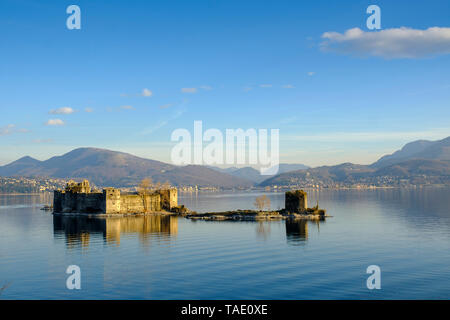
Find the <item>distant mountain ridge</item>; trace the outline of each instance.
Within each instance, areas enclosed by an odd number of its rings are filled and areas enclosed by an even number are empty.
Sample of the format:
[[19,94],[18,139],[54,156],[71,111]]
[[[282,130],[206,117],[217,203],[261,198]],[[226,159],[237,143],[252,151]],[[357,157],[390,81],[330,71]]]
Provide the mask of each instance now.
[[262,176],[258,170],[250,167],[225,169],[195,165],[177,166],[154,160],[137,157],[130,154],[103,149],[93,148],[79,148],[60,156],[53,157],[44,161],[40,161],[27,156],[0,167],[0,176],[12,176],[64,178],[85,178],[100,186],[129,187],[136,186],[144,177],[150,177],[155,181],[163,182],[167,181],[176,186],[186,185],[206,187],[237,188],[245,188],[257,185],[261,186],[282,185],[286,186],[295,185],[315,186],[320,185],[352,185],[356,184],[377,185],[403,184],[405,179],[409,184],[441,184],[450,185],[450,137],[437,141],[418,140],[407,144],[401,149],[390,155],[383,156],[377,161],[370,165],[362,165],[347,163],[334,166],[324,166],[313,168],[300,164],[280,164],[278,174],[273,176]]
[[[227,168],[209,167],[214,170],[215,170],[248,180],[256,183],[260,183],[265,180],[273,176],[274,175],[261,175],[259,170],[251,167],[245,167],[241,168],[233,167]],[[308,169],[309,167],[303,164],[287,164],[281,163],[283,164],[279,164],[278,173],[279,174],[291,171],[302,170]]]
[[136,186],[144,177],[150,177],[155,181],[163,182],[168,181],[175,186],[184,185],[215,186],[228,188],[252,186],[253,182],[201,166],[188,166],[180,167],[154,160],[137,157],[126,153],[96,148],[79,148],[60,156],[56,156],[44,161],[40,161],[27,156],[4,166],[0,166],[0,176],[33,176],[63,178],[87,178],[97,185],[104,186],[127,187]]
[[402,183],[416,184],[439,184],[450,185],[450,137],[437,141],[431,141],[421,140],[412,142],[405,145],[402,149],[395,152],[393,154],[384,156],[374,163],[370,165],[360,165],[348,163],[332,166],[325,166],[290,172],[282,173],[261,182],[259,186],[288,185],[306,185],[311,186],[322,185],[355,185],[359,184],[374,185],[398,185]]
[[446,160],[413,159],[388,165],[386,167],[376,168],[370,166],[347,163],[334,166],[325,166],[304,170],[289,172],[277,175],[262,182],[259,186],[286,186],[293,185],[316,186],[327,186],[346,185],[344,186],[359,185],[396,186],[406,179],[409,184],[415,184],[419,185],[428,184],[439,184],[450,185],[450,161]]
[[446,138],[441,140],[435,141],[420,140],[409,143],[406,144],[402,149],[395,152],[393,154],[384,156],[370,166],[378,168],[401,162],[407,160],[417,159],[440,160],[450,160],[450,137]]

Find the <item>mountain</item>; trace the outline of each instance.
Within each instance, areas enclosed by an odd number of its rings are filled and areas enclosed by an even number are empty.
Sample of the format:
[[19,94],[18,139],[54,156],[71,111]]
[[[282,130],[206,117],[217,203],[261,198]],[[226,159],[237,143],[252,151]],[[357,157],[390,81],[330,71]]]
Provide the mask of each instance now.
[[22,172],[27,170],[28,169],[32,169],[40,165],[41,161],[38,160],[30,157],[29,156],[25,156],[9,164],[2,167],[0,165],[0,175],[3,176],[11,176],[15,175],[16,172]]
[[[222,169],[224,168],[213,167],[209,167],[212,169],[220,172],[229,174],[238,177],[251,181],[255,183],[260,183],[270,177],[272,177],[268,175],[261,175],[259,170],[251,167],[245,167],[241,168],[233,167]],[[279,164],[278,174],[291,171],[307,169],[310,167],[302,164]]]
[[373,173],[375,170],[367,166],[348,163],[344,163],[336,166],[323,166],[315,168],[311,168],[306,170],[300,170],[282,173],[263,181],[259,186],[284,185],[301,184],[307,182],[314,184],[314,181],[317,181],[317,184],[332,184],[342,182],[347,182],[356,181],[363,176]]
[[375,173],[380,176],[390,176],[406,178],[413,176],[423,175],[430,176],[450,176],[450,161],[444,160],[413,159],[397,163],[378,169]]
[[283,164],[283,163],[279,165],[279,169],[278,172],[279,174],[287,172],[300,170],[309,169],[310,167],[303,164]]
[[266,179],[267,177],[260,174],[260,171],[251,167],[243,167],[245,168],[240,168],[229,173],[230,174],[234,176],[243,178],[244,179],[249,180],[255,183],[259,183]]
[[186,185],[213,186],[229,188],[251,186],[253,182],[201,166],[188,166],[180,167],[158,161],[137,157],[126,153],[94,148],[79,148],[60,156],[53,157],[45,161],[39,161],[30,157],[25,157],[4,166],[0,166],[0,176],[26,176],[31,177],[35,176],[59,178],[85,178],[100,186],[128,187],[137,185],[143,178],[150,177],[155,181],[163,182],[168,181],[174,185]]
[[374,168],[370,166],[347,163],[334,166],[326,166],[280,174],[264,181],[259,185],[263,187],[276,185],[281,186],[288,186],[299,185],[307,187],[318,186],[330,186],[343,185],[347,186],[362,185],[391,186],[395,186],[407,184],[419,185],[430,184],[439,184],[450,185],[450,161],[446,160],[413,159],[396,163],[380,168]]
[[397,151],[390,155],[383,156],[376,162],[370,165],[375,168],[379,168],[383,167],[408,160],[417,159],[442,160],[450,160],[450,137],[437,141],[418,140],[407,144],[400,150]]
[[419,185],[428,184],[441,184],[450,185],[450,137],[437,141],[431,141],[421,140],[412,142],[405,145],[402,149],[397,151],[390,155],[383,156],[376,162],[368,166],[346,163],[334,166],[325,166],[314,168],[283,173],[277,175],[269,178],[260,183],[260,186],[280,185],[285,186],[293,185],[314,186],[320,185],[322,186],[345,185],[349,186],[358,185],[364,185],[391,186],[407,184]]

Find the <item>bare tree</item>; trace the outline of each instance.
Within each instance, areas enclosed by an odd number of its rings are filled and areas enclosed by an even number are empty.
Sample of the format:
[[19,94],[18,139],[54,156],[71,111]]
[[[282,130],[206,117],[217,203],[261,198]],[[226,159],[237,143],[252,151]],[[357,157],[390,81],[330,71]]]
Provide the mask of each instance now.
[[144,178],[140,183],[138,186],[138,190],[139,194],[144,195],[150,194],[154,189],[154,185],[152,179],[150,178]]
[[160,187],[164,190],[170,189],[171,185],[170,185],[169,181],[167,181]]
[[256,198],[254,204],[257,209],[261,211],[267,208],[267,210],[270,210],[270,199],[265,195],[263,195]]

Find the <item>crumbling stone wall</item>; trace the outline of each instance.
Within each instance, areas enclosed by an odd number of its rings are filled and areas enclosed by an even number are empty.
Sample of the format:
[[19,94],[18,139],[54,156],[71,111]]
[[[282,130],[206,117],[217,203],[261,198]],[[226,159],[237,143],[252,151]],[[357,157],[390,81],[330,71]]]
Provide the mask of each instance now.
[[127,194],[121,195],[120,202],[120,214],[133,213],[147,213],[161,211],[160,196],[159,194],[148,194],[144,195],[134,194]]
[[54,199],[53,206],[54,212],[65,213],[77,212],[92,213],[100,213],[105,211],[104,201],[104,197],[102,193],[77,193],[61,191],[54,191]]
[[101,192],[91,192],[88,181],[86,180],[81,183],[70,181],[64,191],[54,191],[54,212],[61,213],[94,213],[117,214],[150,213],[165,210],[170,210],[177,206],[177,188],[172,188],[165,190],[158,190],[152,193],[147,194],[127,193],[121,194],[120,189],[110,188],[106,188]]
[[305,191],[301,190],[297,190],[293,191],[289,191],[285,193],[285,210],[291,213],[303,213],[306,211],[307,207],[307,194]]
[[161,197],[161,207],[165,210],[170,210],[178,206],[177,197],[177,189],[175,188],[168,188],[170,189],[160,190],[158,192]]

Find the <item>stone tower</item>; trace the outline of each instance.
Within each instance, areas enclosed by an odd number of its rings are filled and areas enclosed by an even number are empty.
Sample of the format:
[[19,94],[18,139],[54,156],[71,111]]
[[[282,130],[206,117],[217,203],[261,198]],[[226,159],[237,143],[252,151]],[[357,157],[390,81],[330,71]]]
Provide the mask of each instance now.
[[285,193],[285,208],[288,212],[293,213],[302,213],[306,211],[307,207],[307,194],[305,191],[301,190],[297,190],[293,191],[289,191]]
[[177,199],[177,189],[175,188],[168,188],[170,189],[166,189],[160,190],[158,191],[161,197],[161,207],[165,210],[170,210],[178,206]]
[[104,205],[105,206],[104,211],[105,213],[110,214],[120,213],[121,211],[121,193],[119,189],[111,188],[104,188],[103,191],[103,196],[105,200]]

